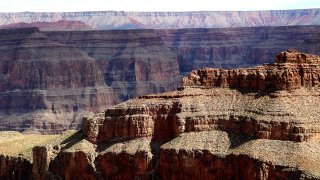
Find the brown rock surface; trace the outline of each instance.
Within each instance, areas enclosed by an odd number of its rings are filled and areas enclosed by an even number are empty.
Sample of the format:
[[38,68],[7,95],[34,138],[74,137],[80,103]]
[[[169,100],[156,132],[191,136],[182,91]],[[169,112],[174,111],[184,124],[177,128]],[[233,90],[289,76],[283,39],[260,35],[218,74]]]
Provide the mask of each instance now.
[[160,152],[160,164],[159,162],[160,175],[162,179],[219,179],[223,177],[225,179],[242,178],[249,179],[304,179],[319,178],[319,172],[318,164],[315,159],[319,158],[319,142],[315,143],[309,143],[299,144],[287,141],[265,140],[252,140],[246,141],[239,139],[239,134],[235,136],[219,131],[199,132],[184,133],[162,146]]
[[[319,179],[320,172],[319,165],[319,124],[318,119],[320,111],[318,106],[319,98],[319,89],[317,83],[305,83],[309,81],[303,71],[316,76],[319,70],[318,56],[301,53],[293,50],[279,53],[276,63],[250,68],[230,70],[214,69],[205,69],[194,71],[188,76],[183,79],[183,87],[176,91],[139,97],[117,105],[105,111],[105,118],[100,114],[93,119],[87,118],[83,129],[87,139],[99,146],[104,143],[111,144],[103,156],[107,161],[100,161],[99,169],[104,172],[106,177],[119,177],[138,176],[130,171],[117,171],[119,167],[128,167],[124,162],[128,162],[130,166],[126,169],[136,169],[137,164],[141,164],[142,170],[139,177],[145,177],[150,175],[164,179],[215,179],[224,178],[228,179],[237,178],[260,179],[297,179],[301,178],[310,179]],[[260,74],[267,77],[268,73],[280,77],[289,72],[301,72],[294,74],[299,81],[293,86],[282,86],[278,85],[286,83],[288,78],[278,78],[270,87],[282,87],[278,89],[264,88],[260,89],[252,83],[259,78],[254,78],[243,81],[244,87],[248,87],[246,84],[253,84],[248,88],[227,85],[216,84],[217,72],[234,72],[243,71],[246,76]],[[144,148],[145,155],[130,156],[131,152],[138,152],[144,146],[134,142],[140,137],[151,139],[153,143],[163,144],[160,148],[147,141],[143,143],[150,144],[148,148]],[[268,77],[258,81],[262,83],[269,82]],[[223,76],[225,84],[232,78]],[[296,57],[285,61],[283,56],[288,57]],[[113,150],[118,149],[116,153],[109,153]],[[153,156],[147,156],[149,152]],[[95,132],[90,132],[93,128]]]
[[251,68],[235,69],[220,69],[206,68],[194,71],[182,80],[184,86],[224,87],[234,88],[242,90],[255,91],[266,91],[285,90],[289,91],[303,87],[308,88],[318,87],[320,78],[320,68],[319,64],[320,60],[319,56],[302,53],[293,50],[289,50],[279,53],[277,56],[276,63]]
[[[65,136],[45,146],[33,148],[33,178],[74,179],[204,179],[320,179],[320,137],[319,114],[320,89],[317,83],[304,83],[309,81],[305,72],[316,76],[319,70],[319,56],[301,53],[293,50],[279,53],[276,63],[256,67],[230,70],[216,69],[203,69],[194,71],[183,79],[184,86],[175,91],[143,96],[121,103],[91,117],[84,118],[83,129],[71,135]],[[271,81],[272,85],[261,89],[257,88],[257,84],[270,83],[270,78],[246,78],[260,74],[265,77],[272,73],[276,77],[281,77],[289,72],[294,72],[290,78],[296,76],[295,86],[278,86],[287,82],[288,78],[279,78],[275,81]],[[225,76],[217,76],[217,72],[239,72],[243,70],[246,81],[238,80],[245,84],[239,87],[235,86],[232,78]],[[216,84],[217,78],[224,78],[223,83]],[[285,87],[273,90],[268,87]],[[16,134],[17,138],[25,137],[20,134]],[[252,83],[259,79],[259,83]],[[22,153],[21,157],[27,156]],[[5,168],[4,174],[8,172]]]
[[32,162],[21,157],[17,157],[0,155],[0,179],[13,180],[28,179],[30,176],[31,178],[32,170]]
[[54,40],[69,46],[78,48],[88,53],[91,58],[95,59],[105,76],[105,83],[113,89],[114,89],[118,96],[122,101],[141,95],[172,90],[178,87],[181,78],[179,68],[179,64],[177,58],[178,54],[169,47],[166,46],[159,35],[153,30],[113,30],[111,31],[91,31],[90,33],[82,31],[64,32],[47,32],[46,35]]
[[320,36],[318,27],[314,26],[279,26],[275,27],[260,27],[238,28],[222,28],[200,29],[187,29],[165,30],[156,30],[166,45],[176,50],[179,54],[179,60],[180,70],[186,74],[193,70],[207,67],[224,68],[230,68],[249,67],[266,63],[273,63],[275,54],[290,48],[297,49],[303,52],[315,54],[319,54],[320,44],[319,38]]
[[101,111],[103,106],[104,107],[117,102],[117,97],[111,89],[105,85],[103,75],[97,63],[84,52],[76,48],[67,46],[51,40],[34,27],[29,29],[13,30],[0,30],[1,49],[0,60],[0,113],[1,129],[22,131],[30,129],[35,129],[42,133],[56,133],[64,131],[70,128],[76,128],[80,126],[81,118],[85,115],[89,115],[93,112]]
[[182,80],[184,87],[176,91],[161,94],[149,95],[127,101],[106,110],[104,120],[101,113],[98,119],[85,119],[84,131],[91,142],[107,142],[116,140],[133,139],[141,137],[151,137],[155,140],[161,142],[169,140],[183,132],[221,130],[235,133],[239,132],[258,138],[298,141],[319,141],[320,129],[318,123],[320,110],[317,105],[320,99],[318,86],[320,69],[318,64],[319,56],[305,54],[290,50],[279,54],[277,62],[283,59],[282,54],[295,57],[305,56],[307,60],[311,58],[311,62],[300,62],[300,60],[266,65],[250,68],[228,70],[220,69],[204,69],[196,70]]
[[151,143],[150,138],[141,138],[122,143],[117,143],[112,145],[105,149],[103,147],[97,158],[98,166],[102,173],[104,179],[145,179],[152,178],[152,167],[151,162],[153,155],[151,152],[150,142]]

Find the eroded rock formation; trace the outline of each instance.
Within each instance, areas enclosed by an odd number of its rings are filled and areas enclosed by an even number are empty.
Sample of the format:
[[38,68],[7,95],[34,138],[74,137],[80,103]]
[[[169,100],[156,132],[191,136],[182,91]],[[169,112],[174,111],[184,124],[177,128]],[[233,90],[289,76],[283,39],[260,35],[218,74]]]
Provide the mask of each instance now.
[[14,180],[27,179],[31,177],[32,173],[32,162],[21,157],[16,157],[10,156],[0,155],[0,179],[10,179]]
[[[319,149],[320,145],[319,108],[318,103],[320,99],[319,85],[315,83],[303,83],[304,73],[293,74],[298,81],[297,86],[284,87],[276,85],[286,82],[286,78],[279,78],[272,86],[284,88],[276,89],[260,89],[257,82],[256,86],[234,87],[226,86],[232,78],[224,77],[226,84],[217,84],[215,79],[220,77],[216,72],[230,72],[244,71],[248,75],[261,74],[267,77],[268,73],[278,74],[282,77],[282,73],[294,70],[300,71],[306,69],[314,74],[319,72],[319,56],[302,53],[292,50],[279,53],[275,63],[256,67],[230,70],[216,69],[203,69],[194,71],[183,79],[183,86],[176,91],[159,94],[146,95],[118,104],[93,117],[84,119],[83,133],[86,139],[80,139],[61,150],[55,159],[51,161],[48,170],[49,174],[68,179],[72,176],[78,177],[79,173],[75,175],[75,169],[83,169],[81,176],[89,178],[116,179],[149,179],[153,178],[170,179],[235,179],[239,178],[256,179],[320,179]],[[242,83],[253,84],[258,78],[249,78]],[[268,78],[258,80],[270,82]]]
[[80,120],[83,115],[88,115],[102,110],[101,106],[107,106],[117,102],[117,97],[113,90],[106,86],[104,80],[104,76],[95,60],[91,58],[84,52],[73,47],[69,47],[51,40],[43,34],[36,28],[28,28],[30,29],[4,30],[0,30],[1,49],[0,62],[0,98],[1,128],[8,130],[17,130],[21,131],[31,129],[44,133],[55,133],[64,131],[70,128],[75,128],[80,126]]
[[[274,63],[250,68],[232,69],[217,69],[207,68],[193,71],[187,76],[183,78],[183,86],[175,91],[158,94],[146,95],[121,103],[91,117],[84,118],[83,130],[73,134],[65,135],[64,139],[56,140],[45,146],[38,146],[33,148],[33,163],[22,153],[17,156],[1,156],[0,173],[2,179],[19,179],[23,178],[44,179],[155,179],[239,179],[243,178],[252,179],[320,179],[320,145],[319,106],[320,96],[318,80],[320,56],[303,53],[293,50],[288,50],[278,54]],[[7,133],[8,137],[16,136],[15,140],[25,137],[19,133]],[[0,145],[2,151],[9,152],[5,143]],[[238,72],[242,72],[243,79],[234,77]],[[38,141],[49,142],[39,137]],[[260,84],[270,84],[264,88]],[[278,80],[273,82],[272,77]]]
[[[0,130],[15,130],[27,132],[58,133],[70,128],[79,128],[83,116],[91,115],[119,102],[143,95],[175,90],[179,85],[182,77],[193,70],[204,67],[240,67],[256,65],[273,61],[275,52],[281,51],[285,48],[297,48],[309,53],[319,53],[319,26],[295,26],[293,27],[262,27],[219,29],[191,29],[169,30],[128,30],[94,31],[42,32],[35,28],[4,30],[0,31],[1,46],[0,65],[0,100]],[[297,82],[289,82],[289,87]],[[159,131],[159,136],[165,137]]]

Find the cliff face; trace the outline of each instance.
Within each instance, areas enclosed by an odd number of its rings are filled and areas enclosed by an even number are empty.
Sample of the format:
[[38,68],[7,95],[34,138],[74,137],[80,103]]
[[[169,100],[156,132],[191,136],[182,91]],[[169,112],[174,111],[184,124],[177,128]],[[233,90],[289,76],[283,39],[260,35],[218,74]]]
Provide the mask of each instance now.
[[308,88],[310,89],[319,85],[320,76],[318,67],[314,64],[318,64],[320,60],[318,56],[298,52],[294,50],[288,50],[277,55],[276,64],[259,66],[253,68],[243,69],[229,69],[231,70],[205,68],[203,69],[192,71],[192,73],[183,79],[183,85],[192,86],[226,87],[249,91],[268,91],[285,90],[290,91],[304,87]]
[[[0,99],[1,129],[22,131],[35,129],[43,133],[53,133],[60,132],[66,129],[79,127],[81,118],[85,115],[90,115],[118,102],[142,95],[173,90],[180,85],[181,77],[194,69],[204,67],[240,67],[272,62],[274,51],[280,51],[284,48],[295,48],[304,50],[309,53],[319,53],[319,26],[296,26],[294,27],[261,27],[218,29],[149,30],[80,31],[58,32],[42,32],[35,28],[16,30],[0,30],[1,45],[0,66],[1,71],[0,78]],[[241,78],[241,74],[235,72],[234,78]],[[292,70],[295,75],[300,72]],[[268,78],[273,78],[272,72]],[[290,65],[285,67],[291,69]],[[309,76],[309,72],[304,73]],[[316,83],[313,79],[311,83]]]
[[96,60],[97,63],[104,74],[106,84],[112,88],[117,92],[120,99],[124,100],[138,96],[157,92],[161,92],[175,89],[181,80],[179,69],[179,65],[177,59],[178,54],[173,51],[163,43],[161,37],[152,30],[134,30],[124,31],[93,31],[89,33],[87,32],[51,32],[45,33],[54,40],[73,47],[76,47],[88,53],[89,56]]
[[[82,132],[77,132],[51,145],[37,147],[33,148],[33,164],[32,179],[71,179],[75,178],[98,179],[223,179],[320,179],[319,124],[318,119],[320,110],[318,104],[320,98],[319,85],[314,83],[304,83],[305,73],[291,74],[300,81],[294,86],[284,87],[276,84],[283,84],[292,77],[278,78],[273,85],[283,89],[275,89],[259,88],[259,82],[247,88],[230,87],[233,83],[231,76],[225,78],[224,84],[216,84],[217,71],[247,72],[248,76],[254,76],[253,71],[266,77],[268,73],[275,74],[274,78],[281,77],[293,70],[318,73],[320,56],[302,53],[292,50],[279,53],[275,63],[256,67],[229,70],[217,69],[205,69],[193,71],[190,75],[183,78],[183,87],[171,92],[143,96],[121,103],[91,117],[84,118],[84,122]],[[244,84],[253,84],[258,78],[247,79]],[[271,80],[266,78],[258,81],[263,84]],[[39,140],[45,138],[40,136]]]
[[35,129],[47,133],[60,132],[70,128],[79,126],[80,120],[80,116],[101,110],[101,106],[107,106],[116,102],[117,98],[113,91],[105,85],[103,75],[97,63],[84,52],[73,47],[69,47],[51,40],[35,28],[19,30],[0,30],[1,38],[0,73],[0,92],[1,128],[15,130]]
[[320,21],[319,16],[319,9],[306,9],[304,10],[284,10],[262,11],[236,11],[202,12],[117,12],[113,11],[91,12],[76,12],[54,13],[45,12],[41,13],[28,12],[14,13],[0,13],[0,24],[3,25],[22,22],[27,23],[40,22],[44,21],[48,22],[52,22],[60,20],[73,21],[80,21],[96,29],[170,29],[193,28],[206,28],[229,27],[240,27],[263,26],[280,26],[303,25],[319,25]]
[[274,55],[281,51],[291,48],[298,49],[301,51],[309,53],[318,54],[320,48],[319,43],[319,29],[315,26],[296,26],[294,27],[286,26],[280,27],[262,27],[240,28],[203,29],[191,29],[169,30],[156,30],[166,45],[176,50],[180,54],[179,61],[181,72],[188,73],[192,70],[206,67],[227,68],[248,67],[265,63],[272,63],[274,59]]
[[[318,105],[319,97],[319,85],[315,81],[319,70],[319,56],[302,53],[292,50],[288,50],[277,55],[276,63],[250,68],[228,70],[218,69],[205,69],[193,71],[190,75],[183,78],[183,87],[173,92],[143,96],[117,105],[91,118],[84,119],[83,131],[87,140],[98,145],[97,163],[96,168],[103,172],[102,178],[115,177],[124,178],[129,176],[138,178],[159,177],[163,179],[189,179],[242,178],[259,179],[296,178],[319,179],[319,163],[316,159],[320,156],[318,151],[319,145]],[[241,72],[246,80],[239,78],[233,78],[233,72]],[[260,84],[272,83],[262,89]],[[137,169],[138,174],[132,174],[131,169]],[[290,73],[295,70],[301,73]],[[273,74],[272,78],[268,78],[269,74]],[[218,76],[225,73],[227,76]],[[127,169],[118,169],[125,166]],[[311,71],[313,76],[308,76]],[[114,151],[118,153],[108,153]]]
[[31,174],[32,166],[32,162],[20,157],[16,157],[0,155],[0,178],[3,179],[11,179],[15,180],[24,179],[28,179],[31,177],[32,173]]

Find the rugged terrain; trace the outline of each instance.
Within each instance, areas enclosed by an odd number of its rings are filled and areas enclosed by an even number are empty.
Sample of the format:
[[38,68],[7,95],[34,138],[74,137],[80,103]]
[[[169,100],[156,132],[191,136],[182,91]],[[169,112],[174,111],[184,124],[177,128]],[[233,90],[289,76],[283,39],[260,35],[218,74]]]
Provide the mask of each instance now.
[[[110,29],[169,29],[192,28],[213,28],[230,27],[275,26],[309,25],[320,25],[320,9],[302,9],[300,10],[282,10],[260,11],[227,11],[205,12],[135,12],[111,11],[89,12],[66,12],[62,13],[46,12],[38,12],[0,13],[0,25],[8,25],[18,23],[28,23],[43,22],[42,26],[47,23],[54,22],[61,20],[68,21],[79,21],[95,29],[103,30]],[[56,30],[60,30],[58,27]]]
[[[205,68],[193,71],[187,76],[183,78],[183,86],[175,91],[138,97],[109,108],[105,111],[84,119],[82,131],[59,136],[55,141],[47,140],[48,144],[42,143],[32,149],[32,163],[25,165],[30,169],[15,169],[9,164],[20,164],[27,160],[26,155],[30,153],[21,146],[15,152],[20,152],[19,161],[15,159],[17,155],[8,155],[0,143],[0,151],[7,157],[1,165],[1,177],[5,179],[14,178],[17,173],[21,177],[32,177],[36,179],[60,178],[69,179],[85,178],[90,179],[152,179],[156,178],[167,179],[278,179],[320,179],[320,165],[318,160],[320,156],[320,134],[319,119],[320,109],[318,105],[320,98],[319,84],[320,76],[320,56],[302,53],[294,50],[288,50],[278,54],[275,63],[258,66],[252,68],[224,69]],[[23,136],[19,134],[6,133],[5,136]],[[6,148],[11,148],[10,143]]]
[[117,97],[113,90],[106,86],[104,80],[104,76],[95,60],[89,57],[85,52],[73,47],[69,47],[49,39],[36,28],[31,28],[27,29],[7,30],[0,30],[1,51],[0,60],[0,99],[1,129],[25,131],[29,130],[44,133],[53,133],[62,132],[70,128],[74,128],[79,127],[82,116],[91,114],[95,112],[101,111],[103,106],[107,106],[117,102]]
[[290,27],[262,27],[206,29],[156,30],[123,30],[101,31],[70,31],[64,32],[58,31],[43,32],[36,28],[0,30],[0,80],[0,130],[15,130],[27,132],[56,133],[69,129],[80,128],[82,116],[91,115],[119,102],[132,98],[143,95],[174,90],[180,85],[181,77],[195,69],[206,67],[221,67],[226,68],[245,67],[272,62],[276,53],[284,49],[293,48],[299,49],[305,52],[317,54],[320,49],[320,34],[318,26],[294,26]]
[[4,25],[2,25],[1,24],[0,29],[8,29],[23,28],[27,28],[36,27],[43,31],[54,31],[52,30],[61,31],[69,31],[73,30],[76,31],[85,30],[89,30],[93,29],[89,26],[80,21],[75,21],[57,20],[59,21],[51,22],[40,21],[29,23],[21,22]]

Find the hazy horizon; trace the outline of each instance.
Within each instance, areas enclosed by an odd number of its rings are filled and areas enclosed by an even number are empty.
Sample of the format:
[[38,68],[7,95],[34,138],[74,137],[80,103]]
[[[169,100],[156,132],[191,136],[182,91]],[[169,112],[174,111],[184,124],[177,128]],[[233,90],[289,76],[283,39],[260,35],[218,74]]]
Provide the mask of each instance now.
[[210,0],[191,0],[187,1],[175,0],[107,0],[90,0],[90,2],[83,0],[41,0],[1,0],[0,5],[0,12],[68,12],[91,11],[116,11],[139,12],[177,12],[200,11],[250,11],[273,10],[282,10],[305,9],[309,9],[320,8],[320,0],[271,0],[264,2],[258,2],[255,0],[228,0],[224,1]]

